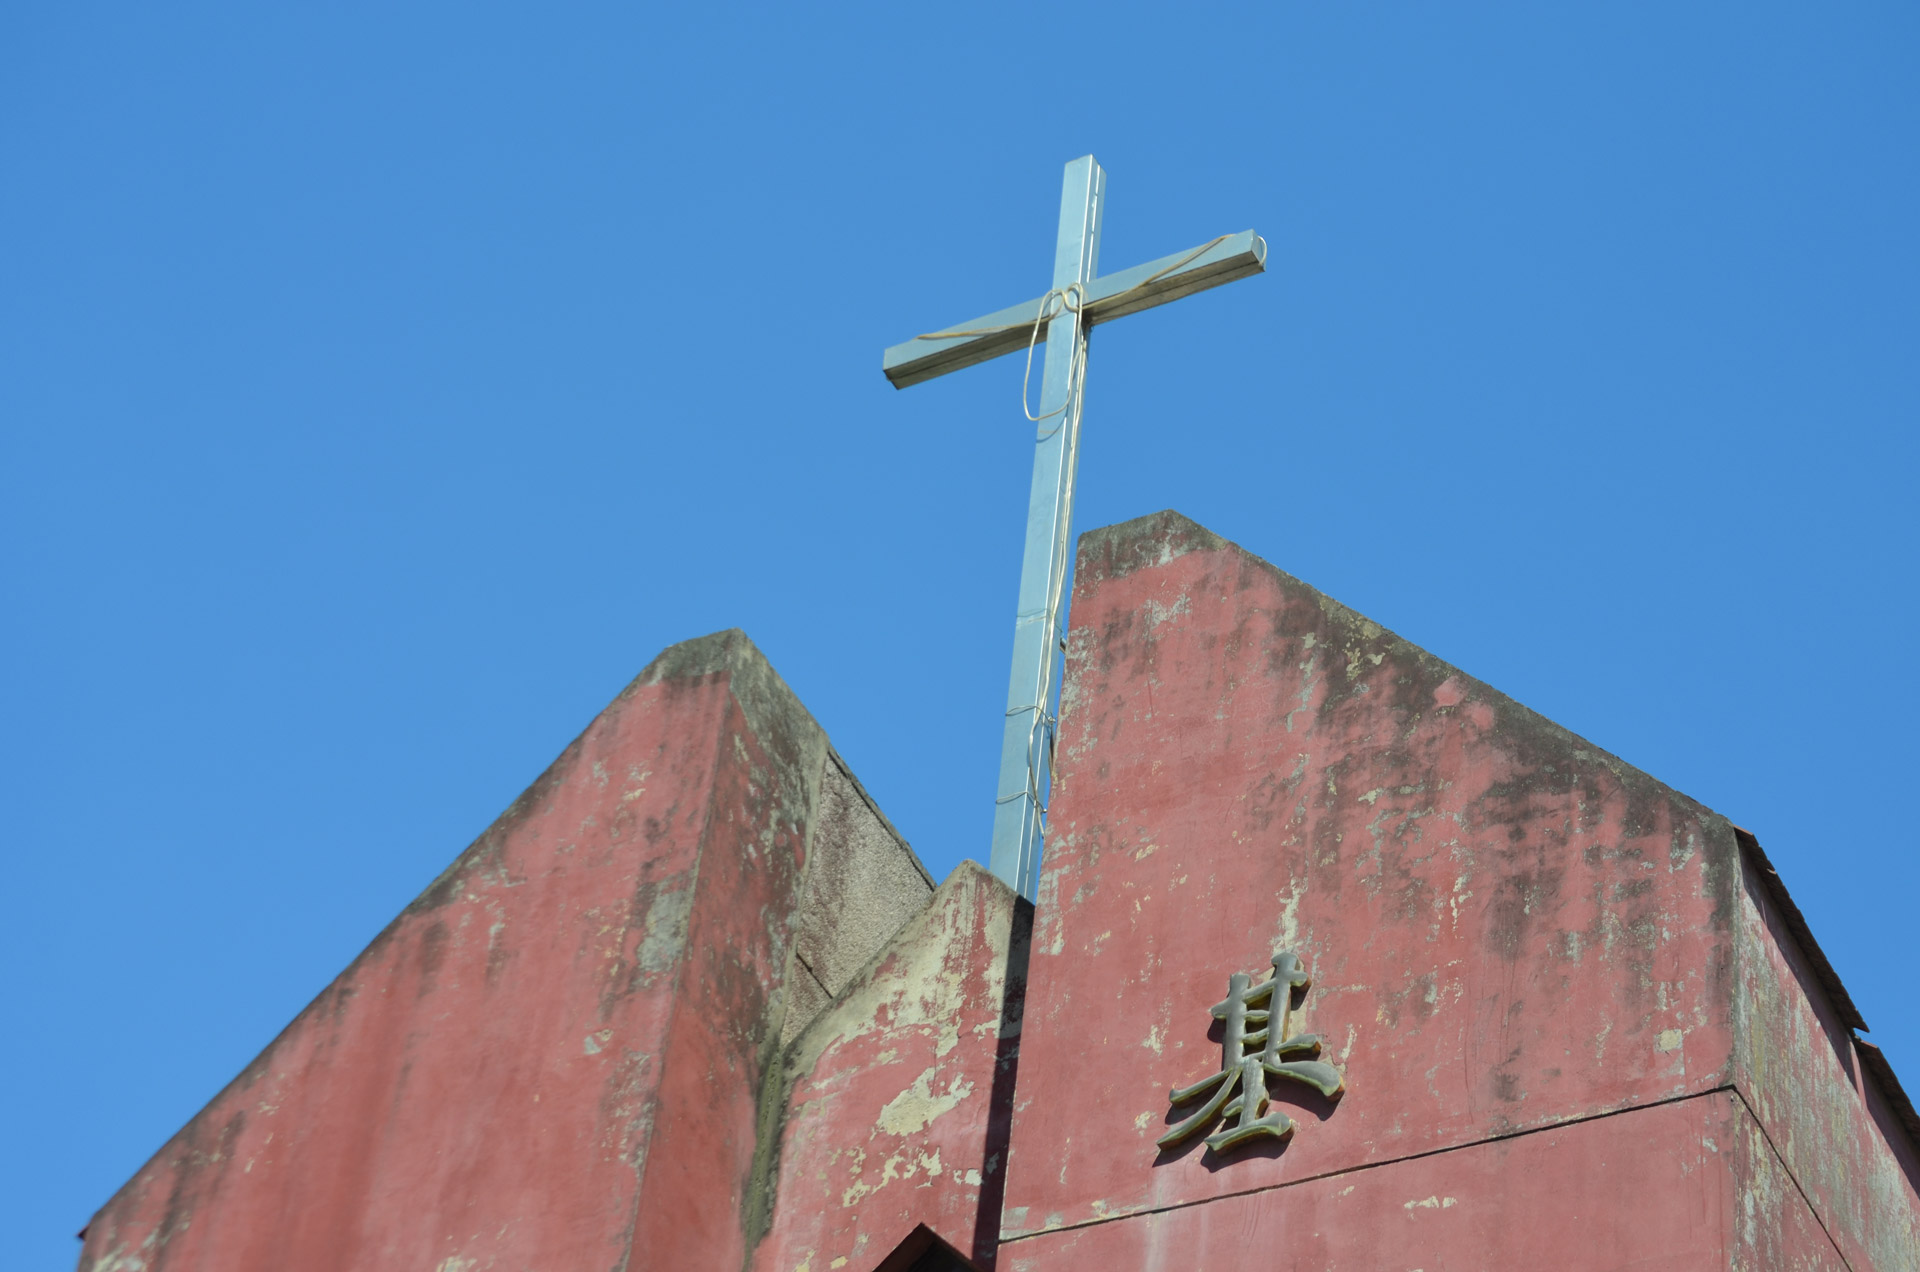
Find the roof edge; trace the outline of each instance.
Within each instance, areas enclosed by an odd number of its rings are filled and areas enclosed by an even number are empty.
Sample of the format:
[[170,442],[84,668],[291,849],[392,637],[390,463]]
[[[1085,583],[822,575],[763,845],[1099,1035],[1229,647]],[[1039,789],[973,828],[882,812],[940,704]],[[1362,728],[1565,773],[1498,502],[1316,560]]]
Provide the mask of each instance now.
[[1791,897],[1778,871],[1762,848],[1753,832],[1734,825],[1736,837],[1742,852],[1750,858],[1758,876],[1820,984],[1839,1013],[1842,1023],[1854,1031],[1868,1032],[1869,1028],[1840,978],[1816,940],[1803,914]]
[[1086,531],[1079,537],[1075,569],[1076,579],[1084,575],[1120,578],[1137,570],[1161,564],[1194,551],[1215,551],[1238,546],[1175,510],[1165,509],[1143,516]]
[[1920,1114],[1905,1091],[1891,1065],[1880,1048],[1856,1036],[1853,1041],[1862,1066],[1873,1079],[1907,1133],[1916,1149],[1920,1149]]

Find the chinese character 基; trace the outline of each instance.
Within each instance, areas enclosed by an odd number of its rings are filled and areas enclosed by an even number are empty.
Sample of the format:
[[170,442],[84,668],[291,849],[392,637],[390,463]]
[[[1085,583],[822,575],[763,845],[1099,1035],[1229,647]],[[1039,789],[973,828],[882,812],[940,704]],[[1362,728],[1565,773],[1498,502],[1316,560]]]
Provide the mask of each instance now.
[[1335,1067],[1315,1059],[1287,1059],[1291,1056],[1317,1057],[1323,1042],[1318,1034],[1286,1035],[1289,1017],[1311,988],[1311,979],[1291,951],[1273,955],[1273,978],[1257,986],[1246,973],[1231,974],[1227,999],[1211,1008],[1214,1017],[1224,1022],[1222,1070],[1192,1085],[1170,1091],[1170,1102],[1177,1107],[1211,1092],[1205,1103],[1185,1120],[1170,1128],[1156,1143],[1163,1149],[1176,1145],[1223,1115],[1233,1120],[1205,1140],[1206,1145],[1217,1152],[1265,1134],[1281,1139],[1291,1134],[1295,1123],[1284,1111],[1269,1108],[1266,1075],[1304,1083],[1335,1100],[1344,1092],[1343,1079]]

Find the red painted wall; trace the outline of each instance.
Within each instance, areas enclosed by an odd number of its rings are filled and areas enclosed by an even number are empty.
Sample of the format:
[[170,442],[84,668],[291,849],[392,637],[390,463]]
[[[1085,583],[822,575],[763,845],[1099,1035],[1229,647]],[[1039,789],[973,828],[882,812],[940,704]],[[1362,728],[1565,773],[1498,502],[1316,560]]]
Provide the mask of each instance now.
[[[873,967],[799,1039],[789,1060],[791,1075],[773,1225],[750,1265],[759,1272],[868,1272],[921,1222],[984,1268],[993,1268],[1019,1025],[1020,976],[1032,912],[1005,885],[969,861],[946,879],[925,911],[899,932]],[[1015,1006],[1006,1006],[1010,969]]]
[[[1548,1257],[1572,1267],[1841,1266],[1818,1207],[1809,1206],[1735,1079],[1752,1047],[1750,970],[1758,957],[1741,849],[1726,820],[1174,513],[1087,534],[1079,551],[1050,840],[1037,909],[1000,1259],[1013,1268],[1232,1266],[1251,1242],[1286,1266],[1536,1266]],[[1347,1087],[1339,1103],[1274,1081],[1272,1098],[1298,1122],[1294,1136],[1217,1154],[1195,1140],[1163,1151],[1154,1142],[1175,1120],[1167,1094],[1221,1068],[1210,1011],[1237,970],[1263,977],[1270,954],[1295,949],[1316,980],[1293,1028],[1322,1034]],[[1853,1202],[1863,1228],[1908,1221],[1912,1178],[1863,1132],[1832,1146],[1864,1186]],[[1912,1254],[1838,1234],[1855,1267],[1913,1267]],[[1827,1084],[1833,1125],[1874,1126],[1854,1088]],[[1770,982],[1802,1015],[1817,1011],[1818,987],[1789,973]],[[1781,1100],[1805,1100],[1819,1067],[1794,1058]],[[1463,1200],[1431,1217],[1416,1203],[1430,1193]]]
[[[764,659],[736,632],[666,651],[471,848],[94,1218],[81,1262],[91,1272],[257,1269],[741,1268],[753,1272],[866,1272],[922,1223],[982,1268],[1106,1272],[1112,1268],[1804,1268],[1883,1272],[1920,1267],[1920,1170],[1888,1089],[1866,1072],[1824,969],[1727,821],[1174,513],[1086,535],[1079,559],[1049,849],[1035,909],[969,863],[937,890]],[[1210,1006],[1289,948],[1315,978],[1293,1027],[1322,1034],[1345,1098],[1272,1084],[1297,1132],[1227,1152],[1154,1143],[1175,1119],[1166,1094],[1220,1068]]]
[[[1125,1268],[1132,1272],[1348,1272],[1417,1269],[1427,1272],[1553,1269],[1557,1272],[1692,1272],[1725,1266],[1750,1219],[1736,1203],[1735,1148],[1752,1123],[1736,1096],[1723,1091],[1520,1136],[1479,1142],[1457,1150],[1299,1182],[1284,1188],[1229,1195],[1212,1202],[1059,1231],[1008,1245],[1003,1258],[1010,1272]],[[1845,1267],[1790,1183],[1760,1220],[1742,1268],[1842,1272]]]
[[[1086,536],[1079,559],[1054,819],[1038,910],[1005,1230],[1013,1236],[1197,1201],[1467,1145],[1497,1136],[1714,1089],[1728,1081],[1735,841],[1725,821],[1184,519],[1169,514]],[[1260,972],[1276,949],[1296,949],[1317,981],[1298,1026],[1321,1034],[1350,1091],[1338,1107],[1297,1099],[1293,1142],[1217,1158],[1195,1142],[1164,1154],[1154,1144],[1169,1122],[1166,1093],[1220,1067],[1207,1008],[1225,996],[1229,972]]]
[[760,1081],[775,1052],[788,927],[827,741],[744,637],[734,632],[673,648],[607,708],[553,766],[238,1077],[106,1204],[88,1228],[81,1268],[178,1272],[188,1269],[396,1269],[471,1272],[498,1267],[738,1266],[744,1255],[743,1205],[754,1163]]

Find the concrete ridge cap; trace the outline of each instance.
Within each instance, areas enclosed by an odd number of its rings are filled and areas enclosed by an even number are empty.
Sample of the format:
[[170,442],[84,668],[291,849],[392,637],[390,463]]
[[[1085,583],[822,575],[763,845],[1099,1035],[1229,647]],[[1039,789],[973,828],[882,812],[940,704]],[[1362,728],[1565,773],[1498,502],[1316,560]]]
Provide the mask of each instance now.
[[[1140,569],[1162,565],[1196,552],[1224,552],[1238,555],[1310,594],[1330,617],[1377,630],[1378,634],[1404,645],[1417,654],[1434,661],[1490,690],[1490,686],[1433,654],[1236,541],[1216,533],[1174,509],[1164,510],[1092,530],[1081,536],[1079,552],[1083,557],[1103,548],[1121,559],[1109,559],[1105,569],[1084,569],[1090,562],[1076,558],[1076,591],[1083,573],[1094,578],[1121,578]],[[1132,560],[1124,555],[1132,549]]]
[[818,743],[827,746],[827,732],[746,631],[735,627],[684,640],[664,648],[608,705],[620,703],[645,686],[690,681],[725,672],[730,690],[745,713],[750,727],[764,738],[776,720],[798,726]]
[[962,876],[977,877],[989,882],[991,887],[1004,891],[1011,895],[1017,895],[1012,888],[997,876],[992,874],[989,868],[970,858],[963,858],[936,887],[936,893],[953,885],[957,886],[957,882]]
[[419,910],[437,908],[450,885],[470,866],[472,860],[509,832],[554,784],[596,724],[644,687],[671,681],[691,681],[719,672],[728,673],[728,687],[756,733],[765,736],[770,716],[787,715],[822,746],[828,746],[826,732],[743,629],[731,628],[671,644],[654,657],[647,666],[588,720],[558,754],[375,938],[347,968],[349,972],[365,954],[383,941],[398,922]]
[[[1113,561],[1105,571],[1093,570],[1095,577],[1123,577],[1139,569],[1163,564],[1196,552],[1231,552],[1279,576],[1284,581],[1309,593],[1330,616],[1375,629],[1381,635],[1405,645],[1410,649],[1487,688],[1492,688],[1404,637],[1279,566],[1253,550],[1206,527],[1172,508],[1087,531],[1081,538],[1081,552],[1110,545],[1122,550],[1158,544],[1160,549],[1147,559]],[[1082,565],[1076,560],[1076,581]]]
[[745,631],[737,626],[682,641],[663,649],[621,693],[622,698],[642,687],[674,680],[687,680],[722,672],[729,674],[731,686],[758,732],[762,721],[756,718],[769,705],[783,712],[792,712],[813,729],[826,747],[827,757],[850,782],[861,799],[903,851],[916,871],[932,890],[940,884],[897,826],[893,823],[802,700]]
[[613,700],[618,701],[640,687],[673,681],[690,680],[718,673],[760,680],[778,696],[788,699],[812,721],[812,717],[795,691],[785,682],[766,655],[743,629],[734,627],[679,641],[662,649]]
[[1109,574],[1123,575],[1145,565],[1161,563],[1193,551],[1240,547],[1173,509],[1168,508],[1125,521],[1087,530],[1080,536],[1076,553],[1076,577],[1081,570],[1082,559],[1101,549],[1113,550],[1144,543],[1159,542],[1163,550],[1154,561],[1114,562]]
[[682,679],[735,668],[743,658],[757,658],[764,663],[766,657],[743,629],[732,627],[681,640],[663,648],[634,679],[633,684],[650,684],[672,679]]
[[[995,898],[1012,914],[1024,901],[1017,892],[985,867],[970,859],[963,859],[930,893],[923,904],[901,923],[862,965],[850,975],[841,989],[785,1047],[783,1061],[789,1072],[789,1082],[818,1060],[819,1051],[808,1056],[810,1039],[826,1027],[837,1011],[870,986],[877,970],[895,951],[903,936],[949,902],[953,895],[970,886],[983,886],[991,893],[1004,894]],[[796,1069],[796,1063],[804,1056],[805,1064]]]

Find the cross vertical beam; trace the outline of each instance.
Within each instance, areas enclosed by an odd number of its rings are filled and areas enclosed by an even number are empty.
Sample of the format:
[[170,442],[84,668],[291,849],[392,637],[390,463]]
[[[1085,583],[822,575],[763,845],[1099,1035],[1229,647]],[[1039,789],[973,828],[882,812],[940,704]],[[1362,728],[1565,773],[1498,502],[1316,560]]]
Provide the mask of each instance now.
[[987,315],[965,325],[922,334],[884,350],[881,368],[894,388],[904,388],[1007,354],[1027,353],[1029,377],[1035,344],[1046,346],[1038,408],[1023,402],[1023,410],[1038,426],[990,858],[991,871],[1029,900],[1035,900],[1051,786],[1055,703],[1062,644],[1071,525],[1089,329],[1265,270],[1267,243],[1252,230],[1219,236],[1188,251],[1099,277],[1097,270],[1106,176],[1091,154],[1066,165],[1052,286],[1043,296]]
[[1096,273],[1106,183],[1104,171],[1090,154],[1068,164],[1065,169],[1052,289],[1065,297],[1046,325],[1045,358],[1039,403],[1036,442],[990,858],[990,871],[1031,900],[1037,885],[1045,802],[1050,786],[1056,678],[1062,632],[1087,335],[1080,308]]

